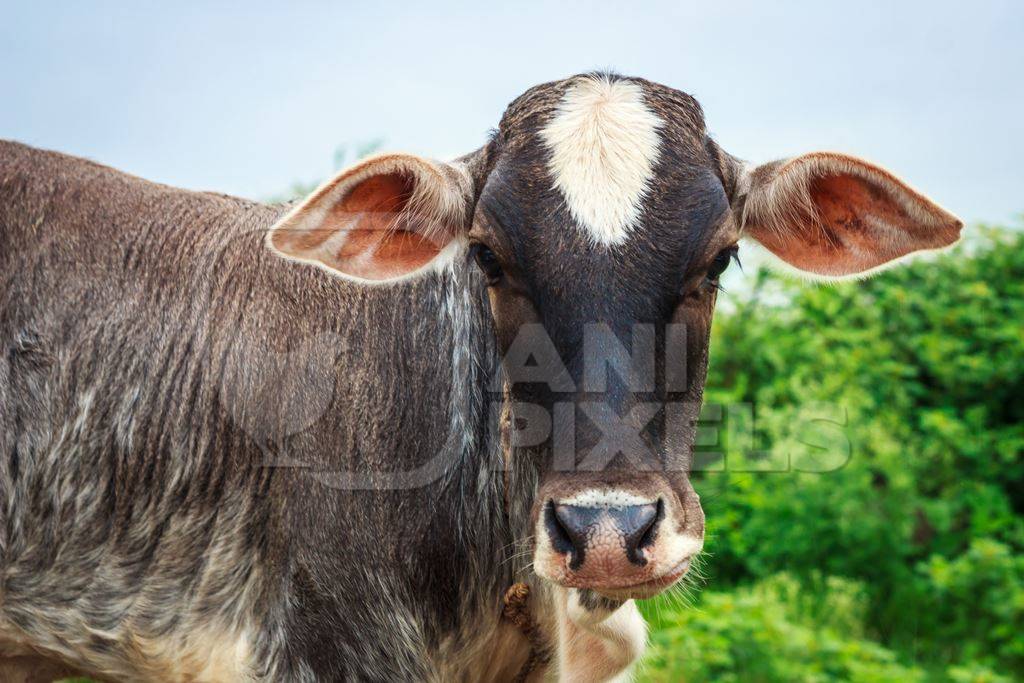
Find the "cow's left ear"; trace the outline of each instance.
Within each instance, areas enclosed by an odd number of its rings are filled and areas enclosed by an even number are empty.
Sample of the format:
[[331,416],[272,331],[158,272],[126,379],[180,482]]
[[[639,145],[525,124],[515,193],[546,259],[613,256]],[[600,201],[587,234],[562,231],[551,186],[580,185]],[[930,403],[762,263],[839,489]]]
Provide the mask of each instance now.
[[737,179],[734,203],[742,215],[743,231],[790,265],[807,272],[828,277],[838,277],[864,273],[915,251],[945,247],[958,241],[962,224],[959,219],[882,168],[851,156],[820,152],[743,169]]
[[405,154],[385,154],[366,159],[340,173],[317,189],[271,228],[267,238],[270,248],[289,259],[313,264],[345,278],[366,283],[385,283],[405,279],[445,265],[458,250],[468,229],[473,201],[473,182],[462,163],[447,164]]

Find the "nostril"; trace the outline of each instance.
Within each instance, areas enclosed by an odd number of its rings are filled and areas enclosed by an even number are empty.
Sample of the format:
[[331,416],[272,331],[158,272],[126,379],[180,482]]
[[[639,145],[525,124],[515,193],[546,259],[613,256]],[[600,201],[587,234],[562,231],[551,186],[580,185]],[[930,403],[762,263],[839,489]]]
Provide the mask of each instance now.
[[627,557],[631,563],[643,566],[648,561],[641,551],[645,548],[652,546],[656,539],[659,521],[663,516],[663,501],[659,500],[655,503],[629,506],[621,508],[616,516],[618,525],[622,534]]
[[656,511],[654,516],[647,525],[637,544],[637,549],[642,549],[652,547],[656,539],[658,527],[664,515],[664,503],[660,498],[656,504]]
[[570,505],[558,505],[550,500],[545,510],[545,525],[555,550],[559,552],[570,556],[569,568],[574,571],[580,568],[584,560],[587,540],[587,533],[593,522],[593,513],[588,509]]
[[554,548],[557,552],[564,554],[574,554],[574,547],[572,537],[559,518],[556,512],[556,507],[553,501],[549,501],[545,507],[545,527]]

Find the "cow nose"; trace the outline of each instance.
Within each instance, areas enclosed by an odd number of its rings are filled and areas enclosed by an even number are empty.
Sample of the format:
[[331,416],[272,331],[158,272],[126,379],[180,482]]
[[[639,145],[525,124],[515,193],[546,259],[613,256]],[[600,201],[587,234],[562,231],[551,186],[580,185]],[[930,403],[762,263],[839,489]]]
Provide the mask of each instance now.
[[598,537],[611,530],[618,539],[628,560],[634,564],[643,566],[647,561],[640,550],[653,544],[659,518],[660,501],[635,505],[595,507],[549,503],[549,529],[555,549],[570,555],[569,569],[578,570],[583,563],[590,548],[607,541]]

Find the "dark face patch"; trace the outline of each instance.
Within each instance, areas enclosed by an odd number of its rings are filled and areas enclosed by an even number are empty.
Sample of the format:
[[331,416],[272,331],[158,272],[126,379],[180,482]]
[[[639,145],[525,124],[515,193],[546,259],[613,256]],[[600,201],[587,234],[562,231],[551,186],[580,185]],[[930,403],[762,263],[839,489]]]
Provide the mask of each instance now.
[[492,290],[492,303],[500,340],[507,347],[521,324],[542,323],[577,384],[583,371],[582,342],[586,324],[605,323],[627,343],[632,327],[642,323],[662,327],[672,319],[684,296],[713,298],[713,291],[702,292],[700,278],[693,279],[712,257],[735,239],[727,197],[708,146],[699,105],[687,95],[646,81],[634,81],[642,87],[646,106],[660,118],[658,159],[640,207],[640,218],[623,243],[609,246],[597,243],[579,228],[564,196],[555,186],[550,167],[551,153],[540,137],[570,84],[563,82],[537,86],[511,104],[493,141],[495,162],[481,194],[471,238],[487,245],[497,256],[505,276]]
[[[535,571],[563,585],[600,588],[632,581],[664,580],[682,560],[698,550],[703,537],[703,513],[687,477],[693,430],[702,394],[715,289],[705,277],[717,254],[734,245],[738,235],[731,213],[717,147],[707,138],[699,105],[686,94],[640,80],[630,80],[619,110],[605,110],[598,96],[593,117],[565,107],[575,79],[532,88],[509,107],[486,153],[489,171],[478,201],[470,240],[494,253],[486,261],[491,278],[489,296],[498,342],[504,356],[514,433],[527,413],[547,415],[551,425],[546,439],[523,444],[511,436],[512,458],[531,458],[540,468],[540,492],[532,504],[536,540]],[[571,500],[570,506],[592,516],[611,539],[622,536],[615,505],[620,498],[636,508],[664,510],[650,544],[630,560],[577,548],[567,554],[543,512]],[[639,111],[636,131],[646,140],[645,155],[625,155],[626,169],[601,168],[594,172],[584,164],[554,162],[553,155],[573,153],[572,138],[559,131],[560,149],[550,145],[552,118],[565,117],[588,139],[578,150],[599,165],[611,163],[602,153],[629,148],[622,137]],[[648,171],[633,223],[601,220],[594,208],[622,209],[622,197],[636,196],[635,173]],[[616,348],[624,354],[632,380],[606,363]],[[637,357],[650,382],[634,382]],[[606,146],[595,138],[607,131],[620,137]],[[650,130],[657,129],[657,148],[651,153]],[[585,184],[591,176],[610,186]],[[597,527],[585,537],[604,538]],[[567,167],[574,177],[558,179]],[[541,334],[543,343],[528,341]]]

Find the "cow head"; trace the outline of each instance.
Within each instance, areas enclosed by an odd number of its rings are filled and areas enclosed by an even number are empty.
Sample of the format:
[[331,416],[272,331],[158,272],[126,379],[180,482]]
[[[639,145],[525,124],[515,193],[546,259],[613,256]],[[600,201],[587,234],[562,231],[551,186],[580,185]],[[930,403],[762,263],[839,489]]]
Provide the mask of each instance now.
[[685,93],[642,80],[603,75],[583,75],[533,88],[510,104],[490,141],[477,152],[450,164],[402,154],[367,159],[328,182],[275,226],[268,241],[277,252],[363,283],[388,283],[447,267],[458,259],[473,261],[486,285],[495,334],[503,356],[508,441],[514,458],[532,458],[539,476],[532,503],[533,565],[537,575],[563,586],[594,589],[614,599],[654,595],[682,576],[703,544],[704,514],[688,476],[694,429],[705,380],[710,326],[719,278],[736,256],[738,239],[749,237],[798,270],[826,277],[862,274],[917,250],[941,248],[957,240],[961,222],[885,170],[850,156],[817,152],[755,167],[737,161],[708,137],[699,103]]

